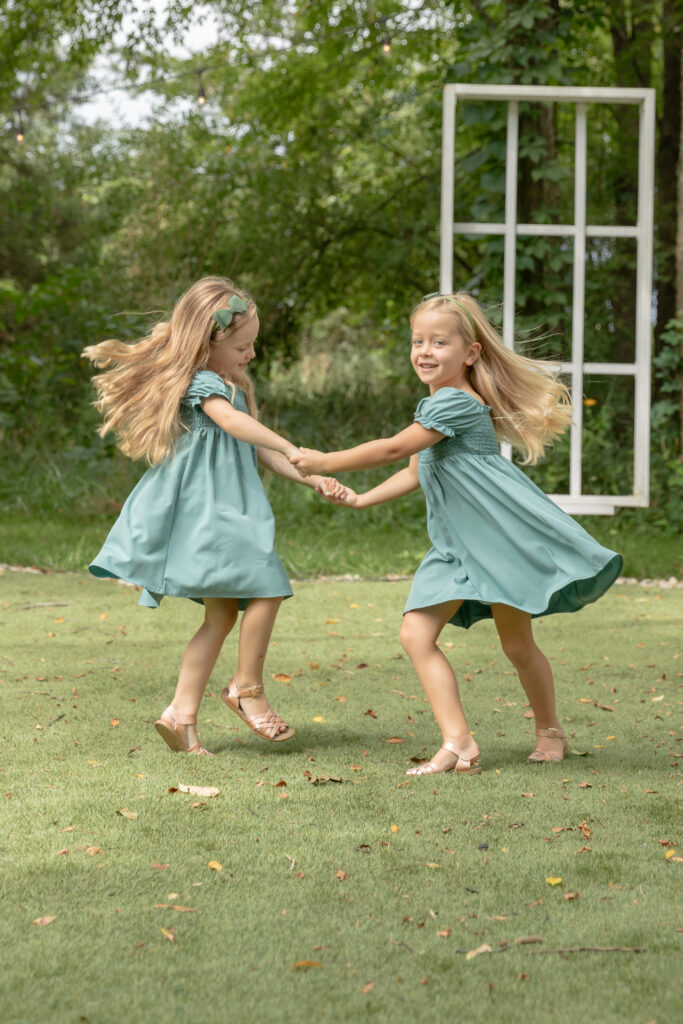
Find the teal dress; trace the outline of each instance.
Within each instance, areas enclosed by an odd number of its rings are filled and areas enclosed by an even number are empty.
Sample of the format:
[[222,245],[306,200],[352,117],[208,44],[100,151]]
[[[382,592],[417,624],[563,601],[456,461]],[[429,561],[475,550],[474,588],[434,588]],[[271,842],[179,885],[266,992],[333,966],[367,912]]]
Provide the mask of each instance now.
[[419,454],[418,475],[426,500],[428,533],[433,545],[415,574],[405,612],[457,600],[464,601],[450,623],[467,628],[479,620],[492,617],[490,604],[501,603],[527,612],[535,617],[560,612],[573,612],[596,600],[612,585],[622,570],[622,557],[598,544],[500,452],[489,408],[461,389],[445,387],[419,403],[414,419],[425,427],[443,433],[446,437]]
[[289,579],[274,549],[275,526],[272,511],[258,473],[256,447],[233,438],[201,410],[201,399],[214,395],[227,399],[240,411],[248,413],[244,392],[237,388],[233,392],[216,373],[204,370],[196,373],[182,401],[182,416],[190,431],[181,436],[174,453],[159,464],[147,470],[126,501],[103,546],[89,568],[95,576],[120,578],[144,588],[139,604],[157,608],[164,595],[190,598],[200,602],[206,597],[237,598],[242,609],[255,597],[291,597]]

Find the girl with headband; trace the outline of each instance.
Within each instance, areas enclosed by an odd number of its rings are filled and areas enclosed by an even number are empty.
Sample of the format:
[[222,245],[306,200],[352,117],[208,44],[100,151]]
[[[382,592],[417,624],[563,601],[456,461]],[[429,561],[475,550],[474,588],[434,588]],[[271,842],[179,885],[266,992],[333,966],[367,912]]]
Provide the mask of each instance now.
[[112,339],[84,349],[84,355],[105,372],[94,379],[98,394],[96,406],[105,419],[99,433],[114,432],[122,452],[133,459],[145,459],[150,466],[126,501],[90,571],[96,576],[120,578],[142,587],[141,604],[156,609],[165,595],[191,598],[204,606],[204,620],[185,651],[173,699],[154,725],[171,750],[207,755],[198,738],[196,724],[200,701],[223,644],[242,610],[236,671],[220,698],[259,736],[278,743],[289,739],[294,732],[270,706],[263,689],[263,667],[274,622],[282,600],[292,595],[287,575],[273,547],[275,530],[272,512],[257,470],[257,460],[282,477],[309,485],[324,497],[343,496],[343,487],[314,474],[304,481],[287,459],[298,451],[293,444],[258,422],[253,387],[246,370],[254,355],[259,323],[255,302],[228,279],[215,276],[199,280],[182,295],[169,318],[157,324],[146,337],[131,346]]

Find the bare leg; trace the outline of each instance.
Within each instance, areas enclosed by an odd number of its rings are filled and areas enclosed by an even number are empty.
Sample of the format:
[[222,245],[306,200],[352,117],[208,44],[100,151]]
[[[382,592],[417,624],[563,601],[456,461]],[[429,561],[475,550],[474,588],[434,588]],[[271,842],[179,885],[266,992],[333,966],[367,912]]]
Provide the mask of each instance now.
[[[259,598],[251,600],[243,614],[240,629],[239,651],[236,678],[240,688],[262,685],[264,664],[275,620],[283,598],[277,598]],[[245,697],[240,699],[241,705],[247,715],[263,714],[268,711],[269,703],[265,693],[258,697]],[[288,730],[284,723],[279,728],[280,733]]]
[[533,637],[531,615],[516,608],[500,604],[493,604],[492,612],[503,650],[515,668],[535,715],[536,730],[558,730],[559,736],[538,738],[536,749],[548,754],[558,755],[552,759],[561,760],[564,752],[564,735],[556,713],[554,680],[551,666],[543,653],[537,646]]
[[[204,598],[205,619],[203,623],[188,645],[184,655],[173,700],[173,706],[181,716],[196,716],[209,678],[216,662],[224,641],[236,622],[238,611],[238,603],[236,599]],[[187,725],[188,741],[193,744],[197,739],[196,725]]]
[[[433,711],[445,742],[455,745],[461,758],[471,760],[478,756],[479,750],[471,735],[461,702],[456,678],[450,663],[436,643],[444,626],[457,611],[462,602],[455,601],[407,612],[404,616],[400,634],[400,640],[411,661]],[[442,748],[432,759],[437,771],[444,771],[454,767],[458,758],[454,753]]]

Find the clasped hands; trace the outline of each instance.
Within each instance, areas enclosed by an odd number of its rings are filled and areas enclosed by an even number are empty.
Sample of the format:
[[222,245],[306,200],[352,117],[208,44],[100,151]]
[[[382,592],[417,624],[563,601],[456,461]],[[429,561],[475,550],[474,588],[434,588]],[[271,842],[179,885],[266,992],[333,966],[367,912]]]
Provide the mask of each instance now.
[[353,506],[357,497],[356,493],[350,488],[340,483],[335,478],[324,476],[325,454],[319,451],[302,447],[297,450],[289,456],[290,464],[294,466],[303,478],[316,475],[321,475],[321,486],[315,487],[319,494],[327,500],[334,504]]

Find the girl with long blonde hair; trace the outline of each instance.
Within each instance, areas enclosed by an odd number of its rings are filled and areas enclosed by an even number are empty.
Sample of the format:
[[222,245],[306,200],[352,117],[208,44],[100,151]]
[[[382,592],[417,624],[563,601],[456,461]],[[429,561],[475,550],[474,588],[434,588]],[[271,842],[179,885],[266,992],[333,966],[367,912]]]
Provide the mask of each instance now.
[[526,358],[507,349],[476,301],[465,292],[427,297],[413,310],[411,363],[419,379],[431,392],[418,403],[413,424],[392,437],[370,441],[346,451],[323,454],[305,448],[289,459],[303,473],[339,472],[381,466],[409,456],[409,465],[361,495],[348,488],[334,497],[335,502],[358,509],[389,501],[422,487],[427,503],[427,528],[433,546],[417,570],[404,613],[400,637],[432,707],[445,742],[430,762],[406,772],[418,776],[451,771],[478,773],[480,752],[471,734],[460,700],[456,676],[437,642],[447,622],[467,628],[481,619],[493,618],[504,652],[516,669],[534,713],[537,741],[529,763],[562,761],[568,746],[556,712],[553,674],[547,659],[534,642],[531,619],[556,612],[574,612],[600,597],[616,579],[622,567],[622,557],[602,547],[499,452],[499,441],[508,441],[529,465],[539,460],[548,444],[563,433],[572,419],[569,396],[551,363]]
[[202,695],[226,637],[243,609],[236,671],[220,698],[258,735],[275,743],[289,739],[294,731],[270,707],[263,690],[263,664],[281,600],[293,595],[284,568],[275,552],[273,515],[257,470],[257,460],[280,476],[311,487],[326,497],[344,492],[336,482],[313,475],[305,481],[287,460],[297,450],[293,444],[258,422],[252,385],[246,371],[255,353],[259,322],[255,301],[223,276],[201,279],[183,294],[170,316],[134,345],[111,340],[85,348],[84,355],[105,372],[96,377],[97,407],[104,418],[100,433],[114,432],[122,452],[134,459],[146,459],[150,466],[128,498],[90,570],[97,577],[120,578],[142,587],[141,604],[157,608],[164,595],[188,597],[204,605],[204,620],[185,651],[173,700],[156,721],[156,729],[172,750],[207,755],[197,738],[196,721]]

